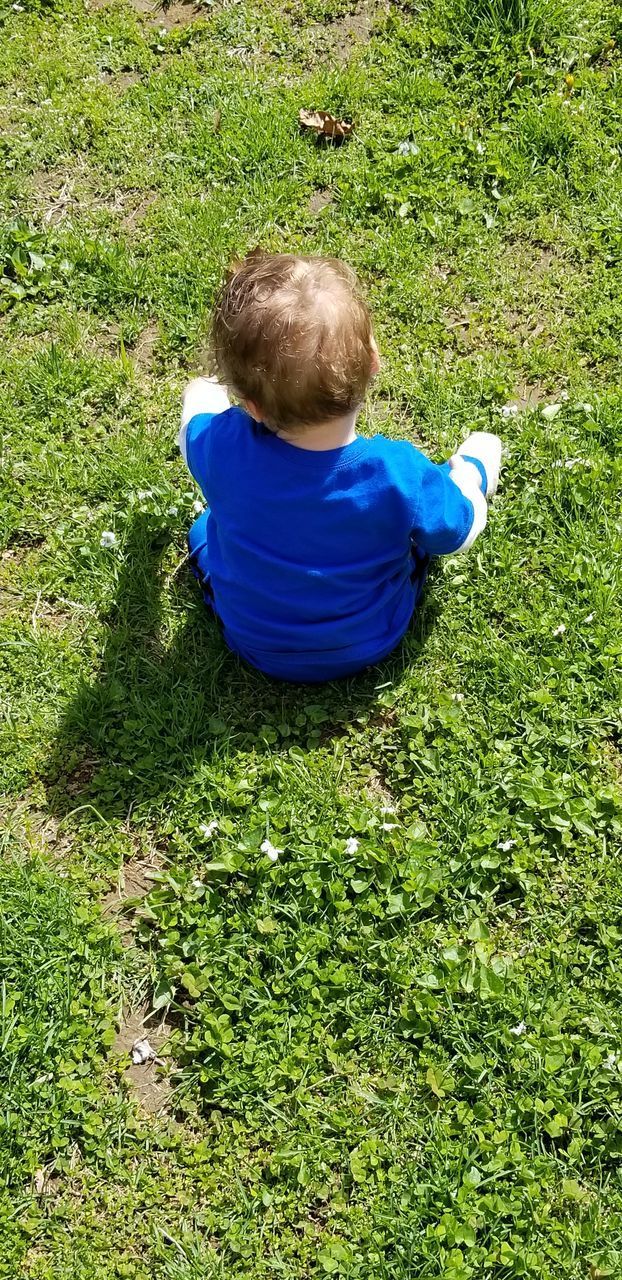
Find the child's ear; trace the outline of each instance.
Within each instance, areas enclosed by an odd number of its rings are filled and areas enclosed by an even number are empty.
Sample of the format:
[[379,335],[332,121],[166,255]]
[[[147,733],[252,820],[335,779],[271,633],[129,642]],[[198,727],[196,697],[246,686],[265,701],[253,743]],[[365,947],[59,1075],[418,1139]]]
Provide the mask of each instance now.
[[246,411],[257,423],[261,423],[263,420],[263,415],[258,405],[253,400],[242,400],[242,406]]
[[372,357],[371,370],[371,376],[375,376],[380,372],[381,362],[377,345],[375,340],[372,336],[371,345],[371,353]]

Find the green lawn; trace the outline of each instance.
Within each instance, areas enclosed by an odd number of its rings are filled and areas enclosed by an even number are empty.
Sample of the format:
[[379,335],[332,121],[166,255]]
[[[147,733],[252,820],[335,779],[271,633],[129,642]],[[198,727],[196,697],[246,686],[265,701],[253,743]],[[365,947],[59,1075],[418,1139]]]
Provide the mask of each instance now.
[[[221,1],[152,12],[147,0],[0,0],[0,366],[1,380],[0,630],[3,871],[0,880],[0,1277],[34,1280],[303,1280],[333,1275],[344,1280],[588,1280],[622,1276],[622,747],[620,735],[622,628],[622,22],[616,0],[372,0],[356,9],[347,0]],[[487,532],[468,555],[435,566],[425,604],[400,650],[379,668],[345,685],[282,687],[245,668],[225,649],[183,560],[196,495],[175,447],[181,388],[198,366],[208,306],[229,258],[255,246],[338,254],[358,268],[374,308],[383,363],[362,427],[412,438],[440,460],[474,427],[500,431],[507,453]],[[297,127],[300,108],[328,109],[356,125],[345,145],[320,147]],[[128,1051],[143,1022],[166,1067],[128,1066]],[[282,851],[274,862],[260,848],[267,838]]]

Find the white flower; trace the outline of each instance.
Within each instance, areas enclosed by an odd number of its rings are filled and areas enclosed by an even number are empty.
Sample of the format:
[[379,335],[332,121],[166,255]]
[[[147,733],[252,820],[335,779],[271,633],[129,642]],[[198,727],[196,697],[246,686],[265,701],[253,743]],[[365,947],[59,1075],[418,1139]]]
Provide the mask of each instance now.
[[451,695],[451,700],[457,703],[461,703],[464,702],[464,694],[460,692],[456,692]]
[[478,140],[475,147],[476,153],[480,156],[484,154],[485,150],[484,146],[482,142]]
[[199,500],[195,500],[192,505],[192,510],[194,514],[198,516],[202,514],[204,510],[204,504]]
[[592,623],[594,619],[594,613],[589,613],[584,620],[585,623],[588,624]]
[[271,862],[276,863],[279,857],[283,852],[283,850],[276,847],[271,843],[269,839],[263,841],[260,847],[261,852],[264,853]]
[[153,490],[139,490],[136,495],[139,501],[143,502],[153,497]]
[[381,830],[387,832],[391,831],[397,828],[399,824],[397,823],[383,822],[381,825]]
[[587,402],[581,402],[578,407],[583,410],[584,414],[590,415],[594,412],[594,408],[592,404]]
[[508,839],[508,840],[498,843],[497,847],[500,851],[507,852],[517,844],[516,840],[512,839]]
[[199,829],[201,836],[205,839],[209,839],[213,836],[217,829],[219,824],[217,819],[213,819],[209,823],[200,824]]
[[561,403],[551,403],[551,404],[544,406],[541,411],[546,421],[552,421],[561,411],[562,407]]
[[197,889],[201,889],[204,888],[204,882],[198,877],[194,877],[191,882],[192,886]]
[[568,401],[569,397],[569,392],[565,389],[560,392],[560,401],[564,402]]
[[398,144],[397,149],[397,153],[401,155],[415,155],[419,154],[420,149],[414,141],[410,140],[405,140]]
[[391,814],[395,814],[396,811],[395,806],[389,805],[383,805],[381,808],[381,813],[384,815]]
[[604,1064],[607,1068],[612,1069],[618,1065],[620,1061],[620,1054],[616,1052],[610,1052],[605,1060]]
[[176,506],[172,506],[167,509],[166,514],[173,517],[178,515],[178,509]]
[[359,847],[359,843],[358,839],[354,837],[351,837],[346,840],[345,847],[345,851],[346,855],[351,856],[357,853]]
[[516,1036],[520,1036],[524,1034],[527,1030],[527,1026],[524,1021],[520,1021],[515,1027],[510,1028],[510,1033]]
[[562,636],[566,631],[566,625],[563,623],[561,623],[553,630],[552,635],[556,638]]
[[509,403],[500,407],[500,413],[503,418],[508,418],[518,415],[519,408],[517,404]]
[[114,547],[117,541],[116,534],[111,531],[105,531],[101,534],[100,543],[100,547],[108,549]]

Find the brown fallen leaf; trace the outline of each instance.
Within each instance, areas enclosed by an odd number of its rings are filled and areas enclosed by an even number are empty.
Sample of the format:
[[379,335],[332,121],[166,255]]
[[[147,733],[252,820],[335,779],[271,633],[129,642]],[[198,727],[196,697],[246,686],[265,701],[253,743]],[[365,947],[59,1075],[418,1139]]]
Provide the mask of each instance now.
[[330,113],[322,110],[316,111],[301,109],[299,113],[299,120],[301,128],[313,131],[320,137],[328,138],[334,140],[343,140],[352,134],[354,126],[351,122],[340,120]]

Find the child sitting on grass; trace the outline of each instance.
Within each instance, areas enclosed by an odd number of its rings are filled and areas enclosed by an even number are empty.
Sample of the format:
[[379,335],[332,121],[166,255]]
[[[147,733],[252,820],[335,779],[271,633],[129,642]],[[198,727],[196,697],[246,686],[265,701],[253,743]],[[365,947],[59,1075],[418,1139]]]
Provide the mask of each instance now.
[[[409,442],[357,435],[356,423],[369,383],[380,367],[370,316],[351,269],[336,259],[254,253],[232,270],[216,303],[211,330],[211,353],[221,382],[200,377],[189,384],[184,399],[180,445],[186,463],[209,504],[189,531],[190,561],[207,600],[221,622],[227,645],[260,671],[288,681],[317,682],[348,676],[386,657],[403,638],[421,594],[431,556],[467,550],[486,526],[487,502],[497,485],[501,453],[500,439],[489,433],[472,433],[447,464],[435,465]],[[225,385],[238,403],[231,407]]]

